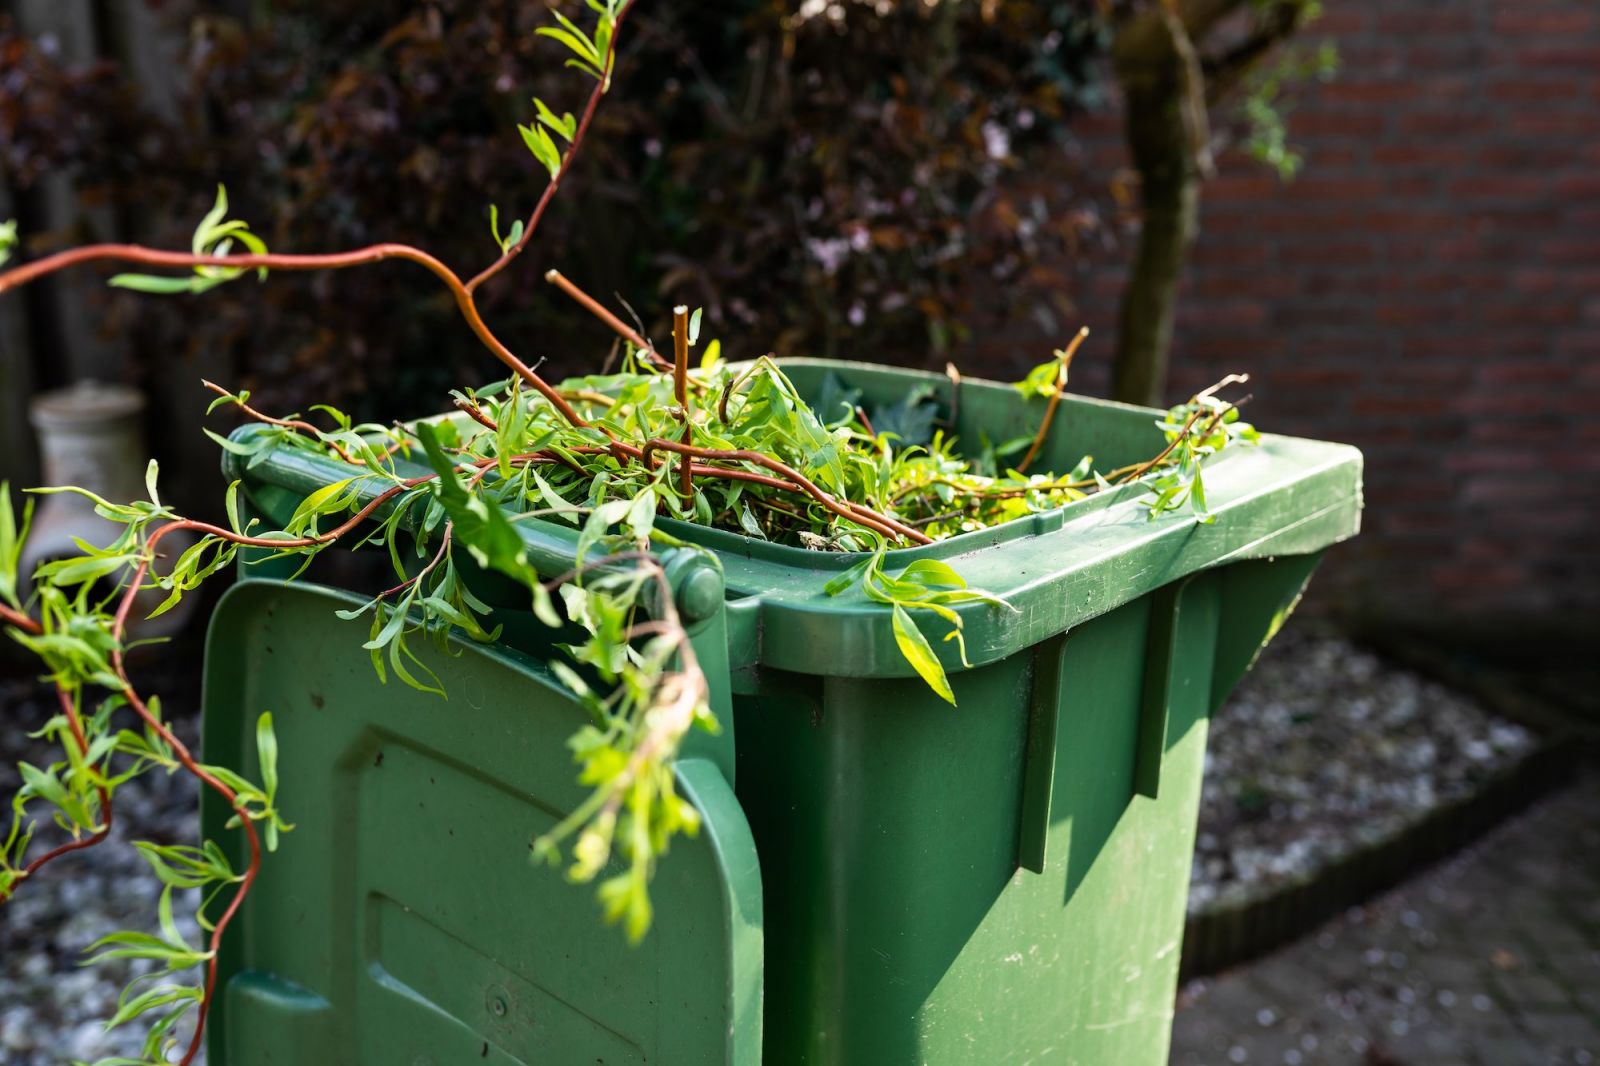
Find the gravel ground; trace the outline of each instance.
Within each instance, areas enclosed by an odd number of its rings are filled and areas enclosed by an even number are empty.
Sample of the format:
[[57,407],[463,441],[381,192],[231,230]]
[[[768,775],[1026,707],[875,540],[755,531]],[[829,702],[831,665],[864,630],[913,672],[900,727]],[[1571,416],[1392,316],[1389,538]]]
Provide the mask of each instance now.
[[1363,840],[1382,837],[1434,807],[1471,795],[1481,782],[1529,752],[1536,740],[1525,728],[1494,716],[1467,697],[1395,666],[1340,638],[1290,631],[1275,642],[1212,723],[1189,905],[1191,913],[1255,894],[1347,854]]
[[[90,968],[81,967],[84,949],[106,934],[126,928],[154,932],[160,884],[127,841],[142,838],[164,843],[195,843],[198,831],[194,789],[188,777],[149,774],[117,790],[112,837],[94,848],[56,860],[0,908],[0,1061],[9,1066],[58,1066],[71,1061],[138,1055],[143,1032],[133,1025],[108,1034],[102,1029],[128,979],[143,969],[121,960]],[[43,725],[55,709],[46,689],[26,680],[0,683],[0,802],[7,807],[19,784],[16,762],[46,763],[54,756],[49,746],[26,736]],[[197,675],[185,678],[163,662],[141,676],[153,679],[148,691],[161,692],[180,735],[192,742],[192,710],[197,704]],[[190,916],[197,900],[192,896],[175,901],[175,915],[186,940],[198,944],[202,935]],[[195,662],[192,654],[173,654],[173,660]]]
[[[1338,638],[1284,633],[1214,721],[1190,905],[1192,910],[1329,860],[1353,846],[1356,831],[1388,828],[1440,802],[1469,793],[1477,782],[1529,749],[1534,740],[1518,726],[1496,719],[1462,696],[1390,665]],[[153,927],[159,884],[126,842],[129,837],[191,843],[197,833],[193,789],[185,778],[148,777],[119,791],[114,840],[56,864],[0,911],[0,1060],[10,1066],[46,1066],[136,1052],[139,1033],[101,1031],[129,971],[121,965],[80,969],[83,948],[112,930]],[[17,788],[15,761],[50,757],[27,735],[53,712],[37,685],[18,680],[0,683],[0,803]],[[176,645],[144,672],[150,690],[162,693],[171,718],[189,730],[198,700],[198,645]]]

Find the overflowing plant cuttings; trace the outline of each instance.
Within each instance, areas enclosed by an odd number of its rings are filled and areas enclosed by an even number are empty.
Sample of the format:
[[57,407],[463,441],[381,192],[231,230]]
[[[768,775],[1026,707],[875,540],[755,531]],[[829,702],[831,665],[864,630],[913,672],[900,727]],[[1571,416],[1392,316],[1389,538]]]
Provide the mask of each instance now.
[[[186,254],[118,244],[76,248],[0,273],[0,293],[80,262],[115,261],[184,274],[120,274],[112,283],[150,293],[193,294],[268,271],[338,270],[397,257],[425,267],[446,286],[473,335],[511,372],[503,382],[454,394],[457,417],[396,426],[360,425],[332,407],[276,418],[214,384],[216,401],[259,423],[253,436],[213,439],[249,466],[284,448],[339,461],[349,473],[308,494],[280,529],[244,514],[237,482],[228,490],[225,526],[180,516],[161,501],[152,463],[147,500],[124,504],[91,497],[98,514],[122,528],[113,543],[17,573],[29,517],[0,492],[0,624],[45,665],[62,710],[44,729],[63,753],[50,767],[27,766],[0,849],[0,900],[8,897],[56,857],[106,838],[119,785],[146,771],[189,772],[233,809],[249,862],[236,867],[214,840],[192,848],[137,844],[166,887],[159,904],[162,934],[118,933],[96,945],[97,958],[137,957],[154,965],[128,989],[110,1026],[142,1018],[150,1025],[143,1062],[165,1064],[186,1018],[195,1025],[181,1062],[194,1059],[215,989],[218,945],[280,834],[293,829],[280,810],[270,708],[257,721],[258,782],[198,760],[166,726],[158,699],[141,695],[127,673],[128,628],[141,591],[164,590],[164,612],[248,549],[307,562],[336,543],[386,549],[397,583],[341,616],[368,621],[366,649],[379,676],[432,692],[445,689],[416,650],[418,640],[497,639],[494,613],[472,589],[475,571],[494,570],[528,590],[528,610],[546,625],[581,634],[551,668],[592,714],[570,742],[588,798],[532,847],[535,860],[568,863],[573,880],[597,882],[604,915],[637,941],[651,926],[650,878],[674,837],[697,830],[699,815],[675,790],[674,759],[692,728],[716,729],[708,687],[654,547],[687,546],[658,523],[663,517],[802,548],[860,554],[823,592],[855,592],[885,607],[898,646],[915,672],[946,701],[955,697],[924,625],[955,645],[963,662],[961,604],[1010,609],[943,562],[922,558],[891,574],[890,549],[936,541],[1063,505],[1119,483],[1148,479],[1151,516],[1188,506],[1205,519],[1203,459],[1255,432],[1210,389],[1163,417],[1167,446],[1144,463],[1100,472],[1088,455],[1066,474],[1028,473],[1054,420],[1078,339],[1018,386],[1045,405],[1038,431],[1013,442],[960,442],[931,392],[919,389],[870,411],[859,393],[833,378],[810,404],[772,359],[727,363],[714,340],[699,348],[699,312],[676,309],[670,358],[560,274],[548,278],[617,332],[624,351],[617,371],[550,383],[501,342],[478,311],[475,293],[525,250],[582,141],[613,73],[617,34],[630,0],[586,0],[597,17],[591,32],[564,18],[545,30],[595,84],[580,115],[558,114],[539,100],[521,135],[550,180],[531,213],[504,232],[491,212],[496,259],[469,279],[419,248],[390,243],[329,255],[271,254],[219,196]],[[574,526],[577,558],[568,573],[538,573],[516,526],[532,518]],[[170,918],[174,890],[200,889],[205,945],[187,944]],[[34,855],[39,825],[53,823],[63,843]],[[182,531],[195,540],[174,558],[163,557],[162,542]],[[0,258],[15,241],[10,224],[0,227]]]

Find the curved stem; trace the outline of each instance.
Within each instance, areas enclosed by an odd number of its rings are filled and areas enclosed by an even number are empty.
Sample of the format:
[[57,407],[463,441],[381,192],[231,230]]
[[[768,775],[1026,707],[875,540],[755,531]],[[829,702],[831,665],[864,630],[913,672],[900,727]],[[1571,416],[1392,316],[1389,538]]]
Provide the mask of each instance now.
[[37,635],[41,633],[42,629],[39,623],[27,615],[4,604],[0,604],[0,623],[12,625],[32,635]]
[[932,544],[932,538],[892,518],[846,500],[839,500],[821,489],[797,470],[761,452],[704,448],[652,437],[646,444],[641,457],[647,468],[651,468],[650,453],[659,450],[702,459],[718,459],[745,462],[765,467],[789,481],[791,489],[797,487],[840,516],[889,536],[906,538],[920,544]]
[[99,261],[112,261],[167,268],[213,267],[242,270],[259,269],[294,271],[339,270],[398,258],[417,263],[436,275],[452,293],[460,313],[478,339],[496,358],[548,399],[573,426],[584,427],[589,425],[553,387],[508,349],[488,327],[477,308],[473,295],[455,272],[431,254],[409,245],[388,242],[342,253],[298,255],[277,253],[219,256],[166,251],[131,244],[111,243],[85,246],[54,254],[0,274],[0,294],[72,266]]
[[648,359],[660,370],[673,370],[674,364],[656,351],[641,334],[625,323],[602,304],[554,268],[545,273],[545,280],[555,285]]

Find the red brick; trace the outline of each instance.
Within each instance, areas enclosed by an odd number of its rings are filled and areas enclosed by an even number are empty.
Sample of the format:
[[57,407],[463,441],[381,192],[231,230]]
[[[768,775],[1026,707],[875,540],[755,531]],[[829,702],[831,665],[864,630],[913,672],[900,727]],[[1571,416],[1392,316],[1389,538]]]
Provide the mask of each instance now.
[[1264,267],[1274,259],[1274,248],[1261,240],[1244,241],[1230,240],[1224,243],[1220,237],[1215,241],[1200,241],[1196,249],[1196,266],[1252,269]]
[[1201,321],[1209,328],[1246,328],[1264,325],[1267,320],[1267,308],[1263,303],[1252,299],[1214,299],[1198,306],[1190,304],[1179,308],[1179,322]]
[[1472,14],[1462,8],[1466,5],[1453,4],[1433,6],[1429,9],[1413,10],[1383,10],[1376,21],[1380,33],[1400,36],[1423,35],[1449,37],[1471,35],[1474,30]]
[[1458,168],[1469,159],[1472,151],[1468,146],[1444,143],[1418,143],[1406,141],[1376,145],[1372,149],[1373,163],[1383,166],[1407,167],[1416,166],[1435,168],[1447,167]]
[[1302,203],[1313,203],[1355,201],[1371,201],[1396,191],[1397,181],[1374,178],[1326,178],[1309,175],[1296,180],[1293,189],[1296,201]]
[[1570,301],[1538,302],[1531,300],[1520,300],[1515,302],[1492,304],[1478,308],[1482,321],[1489,325],[1559,326],[1578,321],[1585,310]]
[[1525,10],[1514,7],[1496,14],[1492,22],[1493,32],[1503,35],[1555,36],[1580,36],[1588,33],[1596,26],[1593,13],[1580,7],[1534,11]]
[[1452,73],[1480,68],[1483,63],[1483,50],[1471,36],[1441,38],[1417,38],[1409,42],[1401,72],[1413,78],[1428,76],[1436,72]]
[[1319,33],[1347,37],[1365,33],[1370,25],[1370,17],[1368,13],[1352,5],[1334,7],[1326,11],[1316,24],[1316,28]]
[[1496,171],[1526,172],[1533,169],[1550,169],[1569,168],[1580,165],[1581,146],[1560,140],[1546,142],[1493,143],[1478,148],[1474,160],[1478,168]]
[[1309,108],[1303,112],[1297,113],[1292,118],[1295,137],[1313,143],[1324,137],[1348,137],[1373,138],[1383,133],[1386,123],[1385,115],[1381,112],[1357,111],[1346,110],[1336,111]]
[[1569,69],[1584,72],[1592,72],[1600,67],[1600,43],[1586,42],[1548,43],[1531,46],[1518,50],[1515,54],[1518,65],[1533,70]]
[[1448,414],[1450,410],[1448,398],[1441,395],[1380,395],[1370,394],[1358,397],[1351,405],[1351,412],[1358,415],[1399,416],[1411,417]]
[[1600,263],[1600,234],[1589,236],[1559,237],[1548,240],[1541,245],[1541,257],[1545,263],[1588,264]]
[[1576,373],[1574,368],[1555,363],[1531,362],[1503,362],[1486,365],[1480,372],[1482,379],[1488,384],[1528,384],[1555,385],[1571,381]]
[[1514,80],[1500,79],[1490,83],[1485,89],[1492,99],[1506,101],[1562,104],[1590,94],[1598,82],[1595,78],[1576,80],[1569,76],[1537,79],[1519,78]]
[[[1422,87],[1413,81],[1369,82],[1337,80],[1331,84],[1320,89],[1317,95],[1320,101],[1337,104],[1380,104],[1389,105],[1413,101],[1433,86],[1426,82]],[[1347,64],[1349,57],[1344,57]]]
[[1592,202],[1600,201],[1600,173],[1587,171],[1578,173],[1566,174],[1555,176],[1551,183],[1551,193],[1562,200],[1582,201],[1587,200]]
[[1516,136],[1525,138],[1590,136],[1600,132],[1600,116],[1595,109],[1587,106],[1572,110],[1556,110],[1538,105],[1526,105],[1516,109],[1510,117],[1506,128]]
[[1283,183],[1264,168],[1257,166],[1240,165],[1204,184],[1202,194],[1203,200],[1207,205],[1221,201],[1243,201],[1252,202],[1281,194],[1283,190]]

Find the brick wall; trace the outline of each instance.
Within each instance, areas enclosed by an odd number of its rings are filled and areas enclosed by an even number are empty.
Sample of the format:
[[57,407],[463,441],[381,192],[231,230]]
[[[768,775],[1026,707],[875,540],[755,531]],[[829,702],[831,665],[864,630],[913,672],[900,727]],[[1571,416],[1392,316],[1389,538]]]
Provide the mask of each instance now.
[[[1363,537],[1336,552],[1317,583],[1320,601],[1391,617],[1585,613],[1600,611],[1600,5],[1582,0],[1334,0],[1317,31],[1338,44],[1343,68],[1334,83],[1307,90],[1289,119],[1292,137],[1307,153],[1302,177],[1286,186],[1247,160],[1229,157],[1204,191],[1201,239],[1186,282],[1174,359],[1174,398],[1237,368],[1254,372],[1252,417],[1270,430],[1350,441],[1367,455],[1367,520]],[[1090,273],[1081,302],[1108,358],[1122,267],[1113,264]],[[1111,115],[1089,132],[1104,174],[1123,159]],[[1104,374],[1084,368],[1087,391],[1104,390]]]

